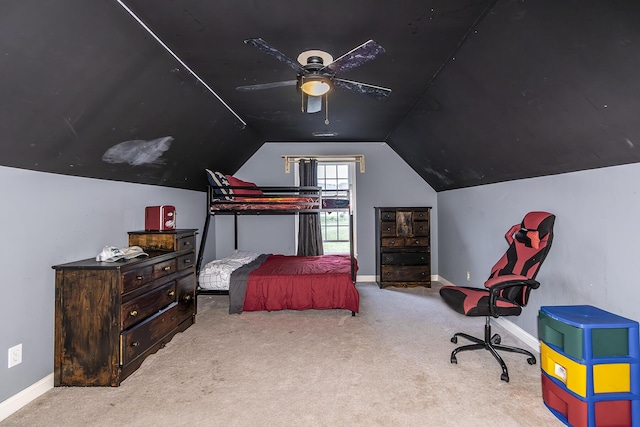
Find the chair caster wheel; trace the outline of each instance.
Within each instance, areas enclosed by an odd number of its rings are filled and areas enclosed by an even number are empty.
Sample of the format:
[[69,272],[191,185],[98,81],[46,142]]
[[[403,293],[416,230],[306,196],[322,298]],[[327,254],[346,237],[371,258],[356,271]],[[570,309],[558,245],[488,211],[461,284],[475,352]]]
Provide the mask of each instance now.
[[533,358],[528,358],[527,361],[530,365],[535,365],[536,363],[536,359],[532,357]]
[[453,364],[457,364],[457,358],[455,356],[451,356],[450,362]]
[[501,376],[501,380],[507,382],[509,382],[509,378],[508,374],[504,373],[502,373]]
[[501,338],[499,334],[494,334],[491,338],[491,343],[495,345],[499,345],[501,342]]
[[456,336],[455,336],[451,338],[451,342],[455,344],[458,342],[456,341],[458,341]]

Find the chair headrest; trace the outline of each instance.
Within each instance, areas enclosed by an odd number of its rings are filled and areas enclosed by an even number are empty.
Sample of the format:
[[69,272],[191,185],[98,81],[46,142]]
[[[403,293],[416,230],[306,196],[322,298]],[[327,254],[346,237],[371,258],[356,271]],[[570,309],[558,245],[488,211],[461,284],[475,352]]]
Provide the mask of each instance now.
[[535,248],[539,248],[540,241],[544,240],[547,235],[552,232],[555,219],[555,215],[547,212],[537,211],[526,213],[521,225],[521,229],[513,236],[517,241],[524,244],[529,247]]

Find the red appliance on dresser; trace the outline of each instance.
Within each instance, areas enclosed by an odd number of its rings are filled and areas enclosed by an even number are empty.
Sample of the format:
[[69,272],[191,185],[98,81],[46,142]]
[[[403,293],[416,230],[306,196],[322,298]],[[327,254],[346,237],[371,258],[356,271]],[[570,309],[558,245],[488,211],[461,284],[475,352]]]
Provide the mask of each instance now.
[[145,208],[145,231],[157,231],[174,230],[176,226],[175,218],[176,214],[174,206],[166,205],[159,206],[149,206]]

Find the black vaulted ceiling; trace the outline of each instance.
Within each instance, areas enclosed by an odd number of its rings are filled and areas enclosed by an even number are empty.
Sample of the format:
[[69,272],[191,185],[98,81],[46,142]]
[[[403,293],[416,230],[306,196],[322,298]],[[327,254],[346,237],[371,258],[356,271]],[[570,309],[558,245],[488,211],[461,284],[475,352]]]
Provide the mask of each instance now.
[[[638,0],[388,0],[262,1],[234,0],[58,0],[2,0],[0,12],[0,165],[57,173],[199,190],[205,188],[204,167],[232,174],[266,142],[385,142],[437,191],[601,167],[639,162],[640,124],[640,4]],[[329,124],[325,124],[326,105],[316,114],[301,113],[301,95],[293,85],[243,93],[236,87],[296,79],[296,72],[285,63],[242,41],[259,37],[294,61],[303,50],[320,49],[336,58],[372,38],[386,51],[337,77],[392,89],[384,100],[335,87],[328,97]]]

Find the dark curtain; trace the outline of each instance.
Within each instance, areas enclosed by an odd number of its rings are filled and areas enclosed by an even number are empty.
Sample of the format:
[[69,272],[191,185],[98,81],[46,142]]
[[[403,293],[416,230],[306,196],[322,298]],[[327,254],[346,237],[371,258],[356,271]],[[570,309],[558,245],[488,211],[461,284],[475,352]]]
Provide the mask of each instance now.
[[[319,213],[301,213],[299,216],[299,228],[297,256],[312,256],[323,255],[323,247]],[[299,165],[300,186],[317,186],[317,160],[313,159],[301,159]]]

